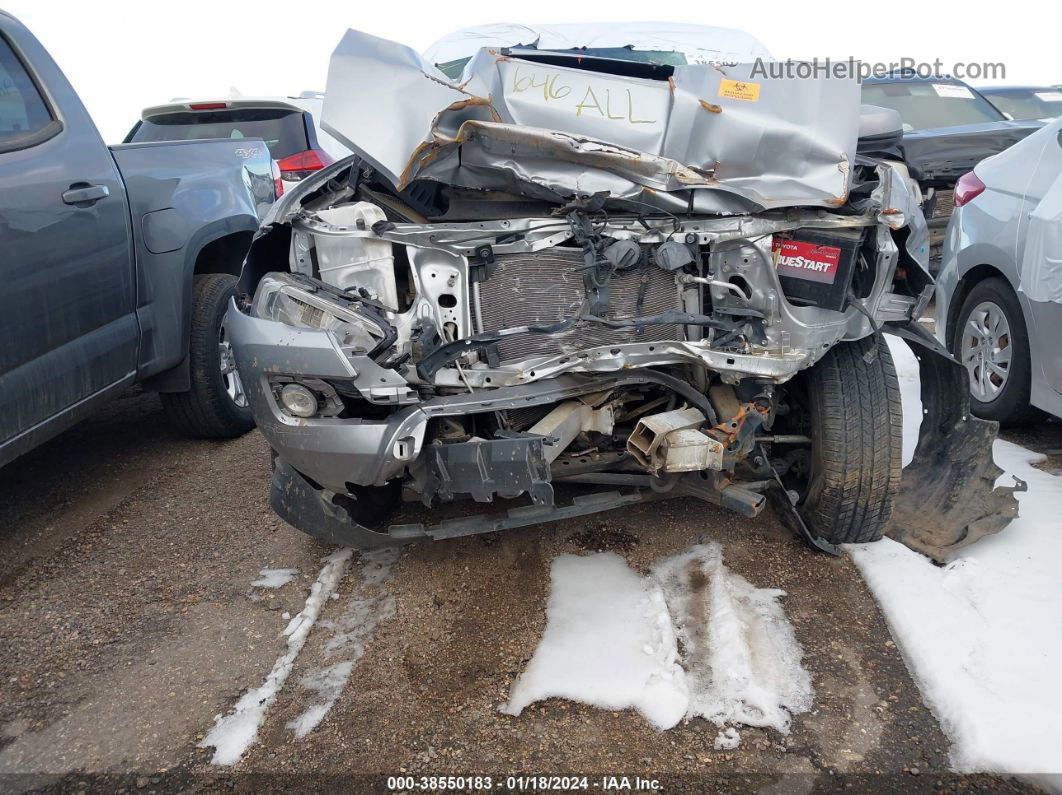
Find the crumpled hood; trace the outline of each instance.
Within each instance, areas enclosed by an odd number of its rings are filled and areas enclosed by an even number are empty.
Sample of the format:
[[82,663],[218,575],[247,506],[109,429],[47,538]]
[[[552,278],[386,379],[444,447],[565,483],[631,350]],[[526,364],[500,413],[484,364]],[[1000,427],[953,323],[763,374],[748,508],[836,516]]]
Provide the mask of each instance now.
[[584,68],[541,62],[532,50],[511,54],[492,48],[481,48],[465,67],[460,83],[453,82],[409,47],[351,30],[347,32],[332,56],[321,125],[364,158],[401,189],[416,179],[433,179],[456,187],[497,189],[555,202],[607,190],[609,197],[666,209],[706,213],[743,212],[786,206],[837,207],[846,201],[858,130],[860,95],[855,79],[771,79],[753,76],[754,64],[695,64],[651,69],[655,78],[590,71],[590,67],[639,72],[629,61],[581,61]]

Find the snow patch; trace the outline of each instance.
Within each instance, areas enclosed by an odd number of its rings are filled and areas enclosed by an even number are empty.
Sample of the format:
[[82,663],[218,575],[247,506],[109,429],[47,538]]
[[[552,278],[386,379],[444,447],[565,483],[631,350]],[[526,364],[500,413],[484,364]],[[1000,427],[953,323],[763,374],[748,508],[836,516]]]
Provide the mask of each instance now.
[[[788,733],[791,713],[808,710],[814,697],[809,676],[800,664],[801,650],[778,602],[783,591],[756,588],[723,566],[721,547],[713,542],[656,562],[649,577],[640,576],[616,553],[608,552],[585,556],[563,555],[553,559],[545,632],[530,662],[516,682],[502,711],[516,716],[531,703],[556,696],[612,710],[634,708],[659,729],[671,728],[684,718],[702,716],[719,725],[729,722],[772,727]],[[723,733],[731,743],[738,734]],[[685,651],[680,662],[678,640]]]
[[719,732],[714,741],[714,748],[717,750],[731,750],[740,746],[741,737],[739,732],[733,727],[727,727]]
[[[943,569],[892,539],[847,547],[880,604],[916,681],[953,743],[951,763],[959,772],[1002,772],[1032,776],[1041,784],[1062,792],[1062,780],[1058,776],[1062,743],[1062,681],[1057,674],[1062,661],[1062,509],[1062,479],[1031,466],[1043,456],[999,439],[993,449],[995,461],[1007,473],[1000,480],[1009,483],[1013,475],[1027,482],[1029,491],[1018,494],[1020,516],[999,534],[981,539]],[[904,389],[905,415],[910,393]]]
[[923,413],[920,390],[919,363],[912,349],[903,339],[891,334],[884,334],[895,365],[901,393],[903,424],[902,466],[906,467],[913,459],[919,436]]
[[509,702],[500,709],[506,714],[519,715],[528,704],[555,696],[612,710],[634,708],[660,730],[674,726],[685,716],[688,700],[684,672],[679,665],[676,642],[662,591],[655,584],[630,569],[624,559],[612,551],[586,556],[560,555],[551,564],[551,591],[547,605],[547,624],[538,648],[511,690]]
[[279,588],[294,580],[298,574],[297,569],[277,569],[265,568],[260,570],[259,574],[259,578],[251,583],[252,587],[257,587],[274,589]]
[[810,676],[801,664],[802,650],[778,600],[786,593],[778,589],[758,588],[724,566],[721,546],[713,541],[656,563],[652,574],[662,586],[682,645],[690,700],[687,714],[701,716],[717,724],[736,723],[759,727],[771,727],[784,734],[788,734],[791,714],[809,711],[814,697]]
[[397,548],[385,548],[361,553],[361,566],[359,584],[338,620],[322,620],[319,626],[333,633],[324,646],[326,655],[346,657],[343,661],[308,672],[300,681],[301,686],[313,693],[312,702],[301,714],[285,724],[299,738],[305,737],[316,727],[332,708],[345,687],[355,664],[363,654],[378,625],[396,615],[395,598],[382,595],[382,586],[390,579],[392,567],[401,554]]
[[204,748],[211,747],[216,748],[211,763],[225,766],[235,764],[253,743],[269,709],[283,686],[302,647],[325,602],[332,593],[349,567],[352,550],[348,548],[338,550],[325,558],[325,564],[313,586],[302,611],[292,618],[283,633],[287,638],[287,650],[276,662],[262,685],[245,693],[227,715],[216,715],[214,725],[198,746]]
[[300,683],[302,687],[316,692],[319,702],[312,705],[297,717],[285,725],[292,730],[297,738],[302,738],[315,728],[329,711],[341,693],[353,669],[354,661],[344,661],[328,667],[313,670],[302,677]]

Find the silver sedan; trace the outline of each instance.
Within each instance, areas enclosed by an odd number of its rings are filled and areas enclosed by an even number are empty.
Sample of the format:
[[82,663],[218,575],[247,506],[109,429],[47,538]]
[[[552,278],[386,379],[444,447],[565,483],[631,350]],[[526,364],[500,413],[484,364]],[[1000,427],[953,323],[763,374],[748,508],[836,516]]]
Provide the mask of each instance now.
[[1044,412],[1062,417],[1062,118],[996,156],[986,159],[960,179],[955,190],[955,211],[949,223],[936,296],[936,335],[967,368],[974,413],[1005,424],[1023,424],[1041,419]]

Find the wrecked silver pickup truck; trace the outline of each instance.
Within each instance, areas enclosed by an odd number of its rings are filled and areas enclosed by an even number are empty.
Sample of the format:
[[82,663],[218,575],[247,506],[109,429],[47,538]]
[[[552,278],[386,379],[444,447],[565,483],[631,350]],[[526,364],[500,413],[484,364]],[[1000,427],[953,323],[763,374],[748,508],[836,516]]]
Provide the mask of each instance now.
[[[771,501],[789,525],[820,549],[892,535],[942,561],[955,548],[1002,528],[1017,511],[1011,488],[996,488],[990,449],[996,426],[969,416],[963,370],[914,322],[932,297],[925,221],[893,164],[860,155],[858,143],[901,133],[895,113],[861,106],[856,82],[836,79],[756,79],[729,47],[699,46],[726,33],[745,57],[757,54],[743,34],[687,26],[654,31],[648,25],[537,28],[494,26],[488,36],[464,36],[468,53],[433,64],[404,46],[349,30],[332,57],[322,125],[358,154],[310,177],[276,204],[250,250],[227,328],[257,424],[275,452],[271,505],[289,523],[317,537],[362,547],[468,535],[574,517],[646,501],[687,495],[754,517]],[[921,361],[924,419],[915,461],[901,472],[901,407],[896,375],[882,331],[912,342]],[[425,524],[391,523],[403,495],[431,503],[459,499],[510,501],[513,507]]]

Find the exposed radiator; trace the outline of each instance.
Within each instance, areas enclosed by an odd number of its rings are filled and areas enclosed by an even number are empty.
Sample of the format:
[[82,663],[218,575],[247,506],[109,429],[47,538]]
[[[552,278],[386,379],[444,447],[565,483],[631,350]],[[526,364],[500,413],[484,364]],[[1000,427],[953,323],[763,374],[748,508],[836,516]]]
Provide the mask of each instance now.
[[[530,254],[497,255],[495,273],[479,285],[479,312],[475,320],[477,331],[491,331],[523,325],[555,322],[570,317],[578,311],[585,298],[582,270],[583,256],[579,249],[555,247]],[[647,326],[640,333],[634,328],[613,329],[597,324],[581,323],[568,332],[556,335],[530,334],[511,337],[499,343],[499,353],[504,362],[534,356],[561,354],[609,344],[681,339],[679,326]],[[679,309],[678,290],[673,275],[651,265],[643,265],[632,271],[616,273],[609,282],[609,320],[656,314]]]

